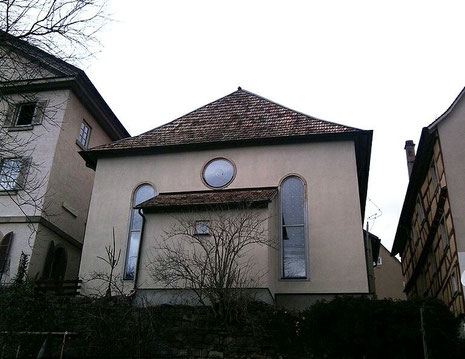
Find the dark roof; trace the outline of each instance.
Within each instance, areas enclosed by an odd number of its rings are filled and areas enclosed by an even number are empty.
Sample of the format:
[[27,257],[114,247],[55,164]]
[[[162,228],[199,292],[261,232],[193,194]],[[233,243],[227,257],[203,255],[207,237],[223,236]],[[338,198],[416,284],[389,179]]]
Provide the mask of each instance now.
[[153,211],[165,211],[178,208],[184,208],[211,207],[224,205],[229,208],[235,205],[242,205],[265,204],[271,201],[277,194],[277,187],[261,187],[259,188],[233,189],[219,190],[194,191],[188,192],[178,192],[162,193],[138,205],[134,208],[141,208],[148,212]]
[[284,107],[264,98],[239,88],[238,90],[228,95],[187,114],[171,122],[137,136],[92,148],[88,152],[96,151],[137,149],[192,144],[217,143],[252,139],[276,138],[327,134],[348,133],[362,131],[358,129],[321,120]]
[[27,42],[0,30],[0,42],[1,46],[26,58],[32,62],[50,71],[54,77],[46,78],[9,81],[0,82],[0,86],[3,94],[16,93],[23,91],[39,91],[65,88],[73,90],[76,95],[94,116],[96,120],[108,134],[112,140],[117,140],[131,136],[121,123],[87,76],[84,71],[32,45]]
[[410,234],[411,220],[415,209],[416,199],[423,183],[427,175],[433,154],[434,143],[437,136],[437,130],[429,130],[428,127],[424,127],[422,131],[411,174],[400,217],[396,232],[391,254],[393,256],[401,253]]

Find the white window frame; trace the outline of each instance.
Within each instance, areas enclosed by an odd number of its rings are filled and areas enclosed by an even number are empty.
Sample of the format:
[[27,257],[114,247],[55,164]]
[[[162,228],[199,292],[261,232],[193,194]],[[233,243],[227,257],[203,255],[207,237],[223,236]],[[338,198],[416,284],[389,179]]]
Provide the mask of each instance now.
[[[10,161],[19,162],[19,169],[17,174],[15,178],[12,187],[5,188],[3,184],[0,184],[0,193],[1,191],[5,192],[14,191],[18,190],[21,184],[21,182],[20,184],[21,178],[24,174],[24,165],[25,167],[24,159],[19,157],[14,157],[16,158],[4,158],[0,160],[0,182],[1,180],[1,176],[3,172],[4,166],[5,161]],[[8,182],[13,182],[11,179],[9,181],[5,181],[5,183]]]
[[[308,241],[308,219],[307,196],[307,185],[305,180],[300,175],[296,174],[289,174],[282,179],[280,183],[279,190],[279,221],[278,219],[279,229],[278,231],[279,235],[279,246],[280,250],[279,257],[279,281],[309,281],[309,264]],[[304,228],[304,243],[305,265],[305,276],[301,277],[286,277],[284,271],[284,250],[283,235],[282,210],[283,212],[282,203],[282,186],[284,182],[293,177],[294,177],[300,180],[302,184],[303,188],[303,208],[304,224],[299,226]],[[296,227],[296,225],[289,225],[289,227]]]
[[[87,149],[90,141],[90,138],[92,129],[88,123],[83,119],[80,126],[79,131],[78,137],[76,141],[77,141],[79,145],[85,149]],[[85,129],[88,129],[87,133],[86,134]],[[84,133],[83,131],[84,128]]]
[[195,235],[201,236],[210,235],[209,226],[209,221],[207,220],[196,220],[195,222],[195,226],[194,231]]

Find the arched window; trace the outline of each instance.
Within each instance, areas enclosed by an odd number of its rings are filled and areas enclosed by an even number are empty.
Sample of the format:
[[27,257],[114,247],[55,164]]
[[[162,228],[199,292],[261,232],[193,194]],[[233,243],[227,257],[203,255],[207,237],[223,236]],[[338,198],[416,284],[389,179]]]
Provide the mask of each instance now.
[[307,274],[306,261],[307,263],[306,247],[306,225],[305,202],[305,188],[302,179],[296,176],[289,176],[282,182],[280,191],[281,195],[280,208],[281,216],[281,221],[282,265],[282,278],[306,278]]
[[8,266],[9,251],[11,246],[11,244],[13,237],[13,232],[8,232],[3,238],[0,236],[1,240],[0,241],[0,274],[4,273],[7,270]]
[[62,247],[57,247],[54,254],[54,258],[51,269],[50,279],[57,280],[64,280],[67,266],[67,254],[66,250]]
[[156,194],[154,188],[148,184],[143,184],[136,189],[133,196],[133,200],[130,213],[130,224],[128,238],[128,242],[124,273],[124,279],[132,280],[134,277],[139,249],[140,238],[142,227],[142,217],[139,213],[138,210],[133,208],[135,206],[155,196]]
[[54,241],[51,241],[49,247],[45,261],[44,266],[42,278],[46,279],[59,280],[64,280],[66,272],[67,266],[67,253],[64,247],[59,246],[55,246]]

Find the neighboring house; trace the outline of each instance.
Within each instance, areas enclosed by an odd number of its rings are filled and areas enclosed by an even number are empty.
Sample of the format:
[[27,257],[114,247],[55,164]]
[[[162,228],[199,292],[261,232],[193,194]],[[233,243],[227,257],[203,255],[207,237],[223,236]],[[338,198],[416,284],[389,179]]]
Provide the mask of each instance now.
[[427,127],[423,128],[416,156],[413,141],[406,141],[407,156],[410,179],[399,222],[391,254],[395,255],[400,254],[402,261],[402,268],[405,279],[405,291],[409,299],[418,296],[428,296],[440,299],[457,315],[465,312],[464,292],[465,272],[465,139],[465,110],[464,89],[445,113]]
[[371,244],[368,246],[369,252],[371,249],[371,257],[372,265],[369,272],[370,283],[378,299],[384,299],[388,298],[405,300],[406,296],[404,292],[404,288],[402,270],[400,261],[396,257],[391,257],[390,253],[382,244],[380,238],[370,232],[363,231],[369,240],[367,243]]
[[374,265],[375,287],[376,295],[378,299],[383,299],[388,298],[405,300],[407,298],[404,292],[404,282],[402,272],[401,262],[396,257],[392,257],[388,249],[381,244],[378,257]]
[[[0,182],[0,275],[2,284],[13,280],[17,272],[21,253],[27,254],[29,261],[28,274],[32,277],[58,279],[77,279],[82,246],[94,176],[94,172],[86,167],[78,151],[130,136],[83,71],[1,31],[0,33],[0,115],[1,141],[5,141],[0,150]],[[5,144],[9,141],[8,150]]]
[[[262,300],[302,308],[319,299],[328,299],[338,295],[370,295],[368,280],[366,253],[362,228],[366,199],[372,132],[320,120],[289,109],[240,88],[235,92],[185,115],[176,120],[135,137],[92,148],[81,153],[88,166],[96,169],[95,179],[80,269],[80,278],[91,278],[109,272],[109,267],[96,256],[106,257],[105,247],[111,246],[113,230],[115,234],[116,251],[121,250],[121,259],[113,274],[122,277],[126,292],[136,288],[138,295],[145,295],[154,303],[172,302],[189,294],[182,284],[167,287],[153,280],[148,265],[152,256],[157,253],[156,244],[177,217],[187,213],[191,219],[198,220],[193,231],[199,235],[206,235],[205,210],[213,208],[222,216],[233,215],[239,206],[244,211],[254,211],[265,219],[264,226],[270,239],[277,242],[276,248],[258,245],[247,254],[255,262],[256,271],[265,274],[255,289]],[[89,295],[99,290],[99,282],[94,280],[83,284],[83,292]]]

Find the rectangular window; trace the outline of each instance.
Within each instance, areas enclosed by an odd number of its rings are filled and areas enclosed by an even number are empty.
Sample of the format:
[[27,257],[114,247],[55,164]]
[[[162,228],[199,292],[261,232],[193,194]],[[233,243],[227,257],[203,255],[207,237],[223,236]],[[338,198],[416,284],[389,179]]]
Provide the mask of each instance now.
[[35,102],[25,102],[27,103],[22,103],[17,105],[16,107],[15,126],[25,126],[32,125],[33,123],[37,103]]
[[77,140],[79,143],[83,148],[87,148],[89,143],[90,137],[91,128],[90,127],[84,120],[81,124],[79,135]]
[[195,234],[198,235],[209,235],[209,225],[208,221],[196,221],[195,224]]
[[436,165],[435,166],[434,158],[430,166],[432,178],[432,184],[434,188],[435,190],[439,184],[439,178]]
[[440,228],[441,241],[441,245],[443,250],[445,250],[448,248],[449,244],[449,234],[446,226],[444,217],[442,217],[440,221],[440,225],[439,230]]
[[378,257],[377,262],[377,266],[381,266],[383,263],[382,262],[382,258],[380,257]]
[[18,158],[11,159],[3,159],[0,163],[0,191],[9,191],[14,190],[18,188],[21,171],[22,163],[22,159]]
[[451,274],[450,280],[451,284],[452,294],[454,297],[458,292],[458,287],[457,280],[455,272]]
[[418,195],[417,199],[417,203],[416,205],[418,213],[419,223],[420,227],[421,225],[425,219],[425,215],[422,203],[421,202],[420,195]]

